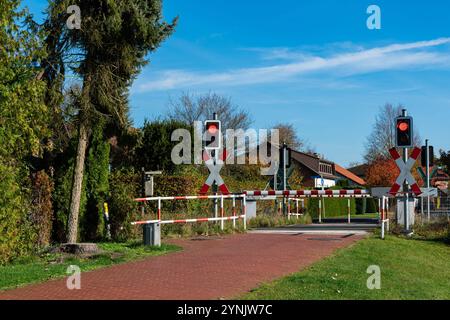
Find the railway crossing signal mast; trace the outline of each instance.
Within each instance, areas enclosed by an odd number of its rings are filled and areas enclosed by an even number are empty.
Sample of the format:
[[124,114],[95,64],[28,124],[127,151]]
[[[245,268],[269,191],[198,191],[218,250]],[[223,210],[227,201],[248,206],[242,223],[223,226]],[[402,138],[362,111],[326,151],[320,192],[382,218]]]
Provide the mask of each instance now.
[[[403,162],[406,164],[408,160],[408,148],[412,148],[414,143],[413,134],[413,118],[407,115],[407,109],[402,109],[402,115],[396,118],[396,126],[395,130],[396,134],[395,140],[397,148],[403,148]],[[403,184],[403,204],[404,206],[403,210],[404,218],[404,232],[407,234],[411,234],[409,219],[409,186],[406,179]]]
[[[213,113],[213,119],[205,121],[204,145],[204,149],[206,153],[210,152],[209,156],[213,159],[212,160],[215,167],[217,164],[219,153],[221,146],[221,122],[218,118],[216,113]],[[218,201],[215,197],[214,204],[215,218],[219,217],[218,216]],[[217,184],[213,181],[212,190],[214,195],[218,195],[218,188]]]

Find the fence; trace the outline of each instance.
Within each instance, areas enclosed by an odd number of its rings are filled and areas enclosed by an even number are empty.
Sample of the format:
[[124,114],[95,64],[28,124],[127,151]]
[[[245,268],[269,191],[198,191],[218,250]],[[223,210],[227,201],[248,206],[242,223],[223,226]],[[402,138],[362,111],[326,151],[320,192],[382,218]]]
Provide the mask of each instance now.
[[[246,194],[230,194],[228,195],[216,195],[184,196],[160,197],[147,197],[134,199],[138,202],[146,202],[157,201],[157,219],[149,220],[145,220],[132,222],[132,225],[142,225],[155,223],[164,224],[189,223],[216,221],[221,221],[221,230],[224,230],[224,222],[232,220],[234,229],[236,226],[236,220],[243,219],[244,229],[246,229]],[[209,199],[220,200],[220,217],[199,218],[179,219],[172,219],[162,220],[162,201],[198,200],[207,200]],[[232,201],[232,216],[225,216],[224,200],[231,199]],[[241,210],[241,214],[237,214],[236,207],[236,200],[242,200]]]
[[[445,195],[441,195],[436,197],[430,197],[430,219],[437,218],[445,217],[450,218],[450,196]],[[427,217],[428,213],[427,197],[422,197],[419,201],[416,208],[416,212],[420,212],[423,218]]]
[[[262,190],[245,191],[244,193],[250,198],[263,199],[266,197],[280,197],[284,198],[286,202],[288,220],[293,215],[297,217],[303,214],[304,205],[303,198],[367,198],[372,196],[368,190],[353,189],[355,190],[347,190],[343,189],[341,190],[268,190],[260,191]],[[291,209],[290,202],[293,198],[297,203],[297,213],[291,213]],[[319,223],[322,223],[322,201],[319,201],[318,211]],[[348,201],[347,208],[347,214],[348,224],[351,220],[350,201]],[[302,201],[302,213],[299,213],[298,200]],[[280,201],[278,210],[280,214],[282,209],[282,204]]]

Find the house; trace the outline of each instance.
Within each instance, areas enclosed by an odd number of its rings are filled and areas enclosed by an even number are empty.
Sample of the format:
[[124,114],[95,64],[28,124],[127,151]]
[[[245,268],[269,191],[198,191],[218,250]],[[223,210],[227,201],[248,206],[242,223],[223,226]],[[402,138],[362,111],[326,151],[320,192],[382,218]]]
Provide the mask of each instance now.
[[360,178],[364,180],[366,180],[367,176],[368,164],[362,164],[349,168],[347,168],[347,170],[355,175]]
[[350,187],[360,187],[366,185],[366,184],[365,180],[346,169],[335,163],[335,167],[336,175],[337,176],[339,181],[346,181],[347,185]]
[[450,179],[449,175],[445,173],[442,169],[438,169],[435,175],[431,180],[431,186],[435,187],[436,188],[441,192],[449,193],[448,192],[448,183],[450,180]]
[[337,183],[341,181],[346,181],[346,185],[349,187],[361,187],[367,184],[364,179],[335,163],[325,159],[317,154],[307,153],[291,149],[291,163],[300,176],[303,177],[302,182],[303,187],[310,188],[330,188],[336,186]]
[[327,188],[335,186],[338,179],[336,175],[334,163],[325,159],[321,159],[318,155],[305,153],[299,151],[291,150],[291,161],[298,171],[303,178],[302,183],[305,187],[318,188],[322,187]]

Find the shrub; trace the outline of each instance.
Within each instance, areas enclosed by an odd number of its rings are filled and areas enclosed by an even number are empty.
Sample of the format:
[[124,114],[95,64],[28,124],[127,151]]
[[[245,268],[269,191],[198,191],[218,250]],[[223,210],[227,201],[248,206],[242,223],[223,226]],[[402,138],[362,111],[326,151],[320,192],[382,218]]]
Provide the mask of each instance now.
[[[348,214],[348,199],[344,198],[323,198],[325,203],[325,215],[323,209],[322,205],[322,218],[326,217],[331,218],[329,217],[334,217],[343,216]],[[310,198],[307,202],[307,209],[309,214],[314,218],[318,218],[319,212],[319,198]],[[355,215],[356,210],[355,199],[350,199],[350,213]]]
[[23,180],[19,179],[20,175],[19,170],[13,167],[5,165],[0,162],[0,264],[3,264],[15,258],[31,251],[34,240],[34,234],[28,219],[29,205],[26,195],[19,185],[18,181]]
[[377,204],[375,199],[373,198],[367,198],[366,201],[367,205],[366,208],[366,212],[364,213],[374,213],[378,212]]
[[142,128],[142,138],[139,145],[134,152],[140,156],[135,159],[135,167],[139,168],[143,167],[148,170],[162,170],[168,174],[172,174],[176,171],[177,167],[171,160],[171,154],[173,147],[179,143],[171,141],[172,132],[178,129],[186,129],[192,132],[192,128],[184,123],[173,120],[158,120],[150,122],[146,120]]
[[111,173],[109,180],[111,188],[111,194],[109,199],[111,234],[112,238],[116,241],[125,241],[137,238],[141,229],[132,227],[131,222],[140,218],[138,203],[134,201],[134,197],[139,194],[139,175],[135,174],[133,170],[120,169]]
[[248,221],[248,226],[254,228],[268,228],[286,225],[301,224],[309,224],[312,222],[311,217],[307,214],[303,215],[298,218],[291,216],[291,219],[285,216],[279,216],[273,215],[261,214],[253,218]]
[[109,180],[108,182],[109,172],[110,144],[104,139],[103,134],[104,125],[101,121],[95,128],[93,132],[89,149],[86,165],[85,177],[86,181],[86,207],[84,215],[80,216],[80,234],[82,241],[100,240],[105,236],[105,232],[103,214],[103,205],[109,194]]
[[[54,176],[54,182],[53,205],[54,215],[53,222],[52,239],[56,242],[66,242],[67,223],[69,214],[70,203],[74,169],[76,144],[76,138],[74,138],[65,153],[59,156],[55,166],[56,170]],[[83,179],[80,207],[80,217],[83,217],[86,207],[86,179]]]
[[34,229],[36,230],[36,245],[39,247],[44,247],[49,245],[51,236],[53,215],[52,198],[52,194],[54,186],[52,179],[47,174],[44,170],[35,173],[32,177],[32,200],[31,215],[30,219]]

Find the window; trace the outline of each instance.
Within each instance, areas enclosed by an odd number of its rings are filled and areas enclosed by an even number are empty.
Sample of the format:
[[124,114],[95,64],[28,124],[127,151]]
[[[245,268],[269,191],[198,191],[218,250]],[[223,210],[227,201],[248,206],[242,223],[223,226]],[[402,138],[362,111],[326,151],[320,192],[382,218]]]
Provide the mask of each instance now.
[[333,174],[332,166],[331,164],[319,163],[319,170],[320,172],[329,174]]

